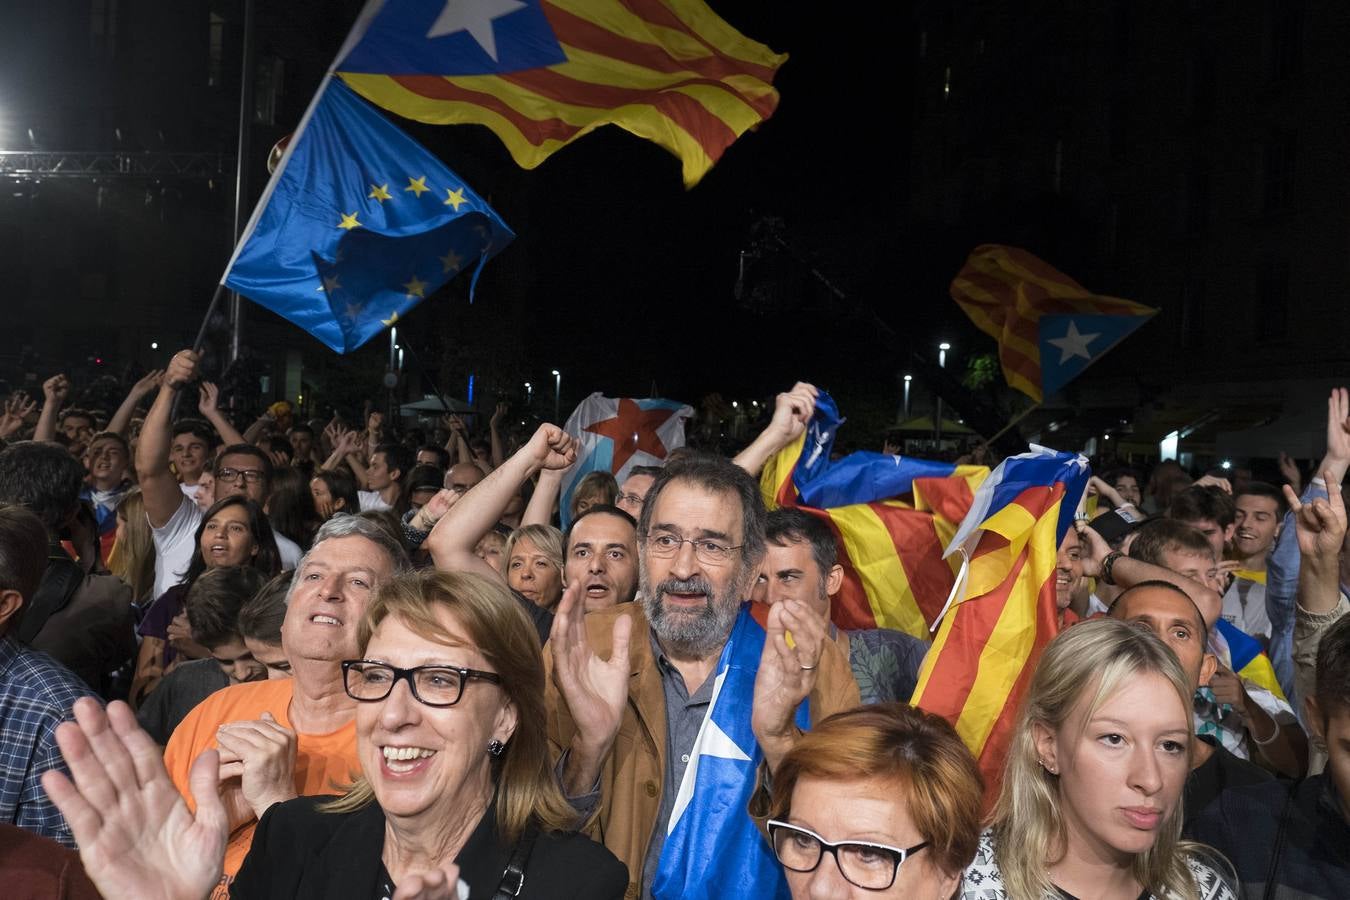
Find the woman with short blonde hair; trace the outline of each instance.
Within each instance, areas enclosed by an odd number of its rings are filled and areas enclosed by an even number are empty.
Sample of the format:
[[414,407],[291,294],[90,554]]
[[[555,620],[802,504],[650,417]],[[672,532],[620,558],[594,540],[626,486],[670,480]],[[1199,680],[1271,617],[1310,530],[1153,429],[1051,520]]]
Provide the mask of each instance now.
[[564,556],[562,532],[551,525],[531,524],[514,530],[507,539],[503,555],[505,559],[505,574],[510,587],[540,607],[550,610],[561,600],[563,589]]

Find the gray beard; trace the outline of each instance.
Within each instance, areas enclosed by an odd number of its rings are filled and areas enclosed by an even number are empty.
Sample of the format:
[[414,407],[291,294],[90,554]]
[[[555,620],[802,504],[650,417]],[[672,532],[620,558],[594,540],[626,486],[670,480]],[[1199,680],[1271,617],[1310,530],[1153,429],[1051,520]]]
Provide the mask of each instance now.
[[[665,649],[681,656],[707,658],[720,651],[729,637],[740,610],[740,584],[744,579],[738,578],[728,585],[726,596],[718,596],[709,581],[701,576],[686,580],[668,579],[652,586],[646,565],[641,563],[639,579],[642,606],[650,624]],[[705,594],[706,606],[695,614],[669,614],[661,600],[667,592],[700,592]]]

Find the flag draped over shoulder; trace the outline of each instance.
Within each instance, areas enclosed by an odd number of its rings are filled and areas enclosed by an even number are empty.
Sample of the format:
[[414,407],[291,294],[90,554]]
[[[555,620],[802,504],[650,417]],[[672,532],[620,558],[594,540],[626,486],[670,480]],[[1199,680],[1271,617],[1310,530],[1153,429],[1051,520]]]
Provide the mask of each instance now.
[[1149,319],[1157,310],[1129,300],[1092,294],[1070,278],[1024,250],[993,244],[976,247],[950,286],[950,294],[977,327],[998,341],[1001,366],[1007,383],[1038,402],[1057,391]]
[[663,465],[669,452],[685,444],[684,422],[693,414],[692,408],[677,401],[656,398],[640,399],[606,397],[597,391],[581,402],[566,421],[563,429],[579,443],[577,461],[568,471],[561,486],[560,514],[564,529],[570,521],[570,504],[576,488],[583,477],[593,471],[610,472],[621,484],[635,465]]
[[337,80],[328,77],[262,197],[226,271],[222,283],[297,324],[340,354],[356,349],[464,269],[472,268],[474,285],[484,264],[515,237],[496,212],[454,173]]
[[1232,671],[1247,680],[1267,690],[1282,700],[1287,700],[1274,671],[1273,665],[1258,640],[1224,619],[1219,619],[1216,625],[1216,630],[1222,637],[1226,643],[1230,658]]
[[947,554],[968,556],[964,594],[945,615],[931,649],[924,660],[912,703],[949,720],[977,759],[991,796],[995,796],[1017,710],[1042,649],[1058,631],[1054,581],[1057,549],[1072,521],[1090,475],[1085,457],[1033,447],[1031,452],[1006,459],[979,487],[970,510],[948,547]]
[[772,81],[786,57],[738,33],[700,0],[385,0],[351,50],[335,66],[357,93],[400,115],[432,124],[480,124],[492,129],[522,168],[534,168],[554,152],[596,128],[609,123],[656,143],[681,159],[685,185],[694,186],[739,136],[771,116],[779,100]]
[[[750,725],[755,680],[766,637],[764,629],[752,618],[748,604],[743,606],[718,662],[711,701],[690,755],[690,759],[678,791],[651,890],[655,900],[712,900],[716,898],[787,898],[788,894],[780,865],[746,809],[755,788],[762,755]],[[810,727],[809,704],[804,700],[796,712],[796,725],[804,730]]]
[[838,627],[849,629],[884,627],[903,631],[926,640],[951,589],[959,566],[943,559],[943,551],[989,469],[861,451],[833,461],[830,456],[836,432],[843,421],[833,398],[822,392],[804,435],[770,459],[761,475],[761,491],[768,508],[797,507],[827,524],[836,536],[845,580],[832,601],[832,619]]

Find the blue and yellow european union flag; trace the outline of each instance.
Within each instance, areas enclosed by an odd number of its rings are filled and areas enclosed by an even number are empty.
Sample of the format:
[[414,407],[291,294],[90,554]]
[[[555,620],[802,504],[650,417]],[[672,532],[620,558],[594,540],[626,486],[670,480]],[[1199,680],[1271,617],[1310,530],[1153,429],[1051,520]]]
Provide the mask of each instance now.
[[260,201],[222,283],[297,324],[338,353],[353,351],[465,269],[472,269],[471,292],[485,263],[515,238],[510,228],[463,180],[336,79],[329,77]]

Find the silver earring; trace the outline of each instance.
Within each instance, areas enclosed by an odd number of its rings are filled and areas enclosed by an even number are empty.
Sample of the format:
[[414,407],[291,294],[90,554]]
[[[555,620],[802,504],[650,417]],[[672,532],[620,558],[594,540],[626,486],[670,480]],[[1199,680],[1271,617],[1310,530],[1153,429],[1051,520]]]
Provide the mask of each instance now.
[[493,737],[488,744],[488,751],[491,756],[498,759],[503,753],[505,749],[505,743]]

